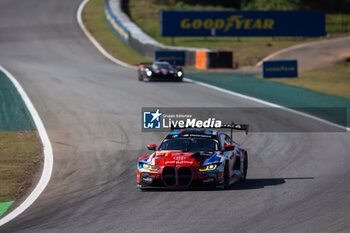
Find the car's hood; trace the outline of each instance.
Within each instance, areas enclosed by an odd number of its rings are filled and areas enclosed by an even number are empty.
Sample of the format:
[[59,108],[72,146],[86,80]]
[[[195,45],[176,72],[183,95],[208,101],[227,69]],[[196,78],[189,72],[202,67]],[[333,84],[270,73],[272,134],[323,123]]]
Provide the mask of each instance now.
[[205,160],[211,157],[213,155],[207,154],[203,154],[190,152],[170,151],[162,151],[160,152],[155,152],[154,157],[154,165],[157,166],[193,166],[197,167],[202,165]]

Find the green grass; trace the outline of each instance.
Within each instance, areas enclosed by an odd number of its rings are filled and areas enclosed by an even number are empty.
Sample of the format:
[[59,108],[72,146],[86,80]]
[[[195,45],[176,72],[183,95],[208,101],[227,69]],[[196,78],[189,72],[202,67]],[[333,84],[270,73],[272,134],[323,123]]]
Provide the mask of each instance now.
[[294,86],[301,87],[326,94],[331,95],[342,97],[350,99],[350,66],[336,65],[337,66],[332,66],[300,73],[298,78],[278,78],[268,79],[268,80],[282,83]]
[[326,17],[326,30],[327,34],[334,34],[341,33],[345,33],[350,31],[350,15],[342,14],[327,14]]
[[[234,51],[234,56],[238,61],[240,65],[253,65],[266,56],[281,49],[297,44],[315,40],[319,40],[323,38],[279,37],[274,38],[270,37],[242,37],[238,38],[228,37],[215,38],[191,37],[177,37],[172,40],[172,38],[160,36],[159,11],[162,10],[235,10],[216,6],[188,5],[182,2],[172,4],[171,1],[147,0],[130,0],[129,7],[131,18],[137,24],[148,34],[157,40],[165,44],[178,46],[206,48],[218,50]],[[339,15],[327,15],[327,21],[332,22],[327,25],[327,30],[334,32],[338,32],[340,29],[338,25],[340,17]]]
[[36,131],[23,131],[19,132],[9,131],[0,131],[0,202],[4,202],[16,200],[26,193],[25,192],[32,182],[33,177],[37,170],[40,169],[40,165],[42,158],[42,146],[38,137]]
[[102,46],[113,56],[124,62],[134,65],[138,65],[139,62],[144,61],[146,62],[151,60],[142,56],[130,47],[123,42],[114,32],[107,22],[104,15],[104,0],[90,0],[84,9],[83,14],[83,20],[85,25],[89,31]]

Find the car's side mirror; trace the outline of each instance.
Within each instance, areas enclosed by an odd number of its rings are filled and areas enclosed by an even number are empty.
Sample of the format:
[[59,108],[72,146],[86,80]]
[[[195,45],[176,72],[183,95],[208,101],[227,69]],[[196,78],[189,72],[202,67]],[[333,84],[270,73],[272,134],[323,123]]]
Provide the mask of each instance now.
[[231,151],[235,149],[235,146],[233,145],[225,145],[224,147],[224,151]]
[[146,147],[150,150],[156,150],[157,145],[155,144],[150,144]]

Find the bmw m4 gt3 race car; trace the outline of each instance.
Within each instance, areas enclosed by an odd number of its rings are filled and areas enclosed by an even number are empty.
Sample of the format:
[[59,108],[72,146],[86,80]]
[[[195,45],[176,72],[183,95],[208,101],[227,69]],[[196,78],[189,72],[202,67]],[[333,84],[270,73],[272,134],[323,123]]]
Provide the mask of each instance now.
[[162,81],[160,80],[169,81],[182,81],[183,79],[183,69],[179,66],[172,66],[169,62],[163,61],[157,61],[152,64],[153,63],[140,63],[138,70],[138,77],[139,81],[148,81],[155,80]]
[[[164,139],[158,147],[154,144],[147,145],[149,150],[156,150],[150,155],[143,156],[139,158],[137,166],[137,182],[140,189],[152,187],[184,188],[192,186],[203,187],[207,186],[214,187],[227,187],[236,182],[245,180],[247,175],[248,165],[248,156],[247,151],[234,142],[228,135],[223,132],[214,130],[198,129],[185,129],[181,130],[174,130]],[[221,128],[231,128],[231,138],[232,136],[232,129],[236,129],[248,131],[248,125],[235,125],[231,124]]]

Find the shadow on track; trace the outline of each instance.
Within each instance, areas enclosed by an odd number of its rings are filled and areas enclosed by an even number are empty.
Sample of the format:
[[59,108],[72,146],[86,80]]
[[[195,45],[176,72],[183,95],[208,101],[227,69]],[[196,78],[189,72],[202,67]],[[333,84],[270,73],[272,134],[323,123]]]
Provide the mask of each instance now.
[[158,191],[165,192],[188,191],[227,191],[244,190],[248,190],[261,189],[266,187],[267,186],[275,186],[284,184],[287,180],[311,180],[315,178],[313,177],[296,177],[294,178],[266,178],[252,179],[248,179],[244,182],[240,182],[236,183],[225,189],[221,188],[211,187],[199,187],[179,188],[153,187],[142,190],[144,192],[160,192]]
[[184,80],[180,81],[176,80],[164,79],[165,80],[157,79],[153,79],[155,80],[146,81],[142,81],[142,82],[150,84],[148,83],[172,83],[187,84],[195,84],[191,81]]
[[315,179],[312,177],[298,177],[296,178],[270,178],[248,179],[244,182],[241,182],[234,184],[227,189],[225,190],[240,190],[259,189],[264,188],[267,186],[273,186],[285,184],[286,180],[306,180]]

